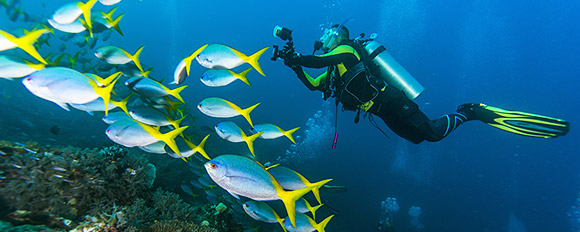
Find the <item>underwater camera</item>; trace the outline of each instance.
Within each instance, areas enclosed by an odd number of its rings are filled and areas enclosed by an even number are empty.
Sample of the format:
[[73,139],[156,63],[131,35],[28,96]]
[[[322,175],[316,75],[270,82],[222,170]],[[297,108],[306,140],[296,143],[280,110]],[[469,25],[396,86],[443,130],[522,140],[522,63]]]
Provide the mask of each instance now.
[[294,48],[292,34],[292,30],[288,29],[288,28],[277,25],[274,28],[273,33],[274,37],[277,37],[287,42],[282,50],[280,50],[278,45],[274,45],[272,46],[274,49],[273,54],[271,58],[272,61],[276,61],[279,58],[283,58],[285,54],[294,52]]

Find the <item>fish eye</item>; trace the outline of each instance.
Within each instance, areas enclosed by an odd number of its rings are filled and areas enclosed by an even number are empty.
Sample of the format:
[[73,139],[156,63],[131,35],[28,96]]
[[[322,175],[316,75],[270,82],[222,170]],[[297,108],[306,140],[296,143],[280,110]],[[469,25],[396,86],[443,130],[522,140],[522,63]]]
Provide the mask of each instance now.
[[107,129],[106,133],[110,133],[110,129]]
[[245,207],[249,207],[249,206],[246,202],[244,205]]
[[33,79],[29,77],[25,79],[27,80],[25,81],[31,81]]
[[211,167],[212,169],[216,169],[217,167],[217,165],[213,163],[212,162]]
[[200,104],[197,106],[201,108],[202,106],[202,104]]

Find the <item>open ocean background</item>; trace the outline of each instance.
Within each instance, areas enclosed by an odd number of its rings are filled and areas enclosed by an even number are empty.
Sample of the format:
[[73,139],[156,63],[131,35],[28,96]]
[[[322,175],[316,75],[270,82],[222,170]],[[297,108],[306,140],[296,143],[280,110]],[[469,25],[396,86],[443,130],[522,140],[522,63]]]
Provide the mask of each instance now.
[[[291,143],[286,139],[256,141],[256,155],[262,163],[279,159],[312,181],[334,178],[330,184],[347,186],[347,193],[321,193],[328,204],[341,212],[328,224],[327,231],[374,231],[381,216],[381,202],[388,197],[397,197],[401,210],[394,216],[393,224],[397,231],[413,231],[407,210],[413,205],[421,207],[423,213],[419,219],[426,231],[505,231],[509,232],[536,231],[580,231],[580,222],[570,208],[576,204],[580,188],[580,152],[577,146],[580,138],[575,127],[580,120],[580,100],[578,96],[580,65],[580,1],[569,0],[555,1],[444,0],[440,1],[413,0],[327,1],[249,1],[123,0],[116,12],[125,13],[121,26],[125,36],[114,35],[108,42],[100,41],[97,47],[110,44],[132,51],[145,44],[140,63],[154,68],[152,75],[169,81],[178,62],[203,44],[223,43],[249,54],[272,44],[284,45],[282,41],[272,36],[272,28],[278,24],[292,29],[297,52],[311,54],[313,41],[319,39],[322,27],[354,17],[347,25],[353,39],[360,33],[378,33],[378,39],[397,60],[427,88],[416,101],[431,119],[454,111],[458,105],[468,102],[482,102],[493,106],[547,115],[571,121],[572,129],[567,136],[554,139],[537,139],[510,134],[478,122],[467,122],[441,142],[416,145],[399,138],[386,127],[380,118],[374,117],[391,138],[386,138],[365,119],[354,125],[354,112],[338,112],[338,144],[335,150],[331,149],[334,130],[334,101],[324,104],[320,92],[310,92],[281,61],[269,61],[271,49],[262,56],[260,64],[267,76],[263,77],[253,70],[248,76],[252,87],[238,81],[222,88],[210,88],[199,82],[199,76],[205,69],[194,62],[182,96],[192,109],[197,125],[212,127],[221,120],[207,117],[194,108],[205,97],[216,96],[232,100],[242,107],[262,102],[251,115],[254,122],[271,122],[287,129],[301,125],[298,154],[285,159]],[[34,96],[18,81],[0,80],[0,139],[20,142],[35,141],[46,144],[94,147],[112,143],[104,133],[107,124],[78,110],[64,111],[54,104]],[[22,8],[29,14],[47,18],[60,6],[70,1],[60,0],[21,0]],[[22,23],[13,23],[0,13],[0,29],[9,30],[28,26]],[[248,153],[242,143],[224,149],[223,153]],[[62,129],[58,135],[50,134],[50,128],[56,124]],[[207,143],[220,142],[218,136],[212,136]],[[323,70],[309,70],[313,75]],[[241,116],[233,121],[243,122]],[[99,5],[100,10],[111,9]]]

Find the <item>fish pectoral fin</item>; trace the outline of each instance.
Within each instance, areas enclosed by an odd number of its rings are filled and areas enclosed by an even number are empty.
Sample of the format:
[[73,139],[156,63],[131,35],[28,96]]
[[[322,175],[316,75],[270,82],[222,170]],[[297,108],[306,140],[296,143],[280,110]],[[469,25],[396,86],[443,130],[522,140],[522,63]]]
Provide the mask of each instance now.
[[71,111],[70,110],[68,106],[67,103],[65,103],[53,101],[53,102],[63,109],[67,111]]
[[239,195],[236,194],[228,190],[227,189],[228,193],[229,193],[235,198],[239,200],[240,200],[240,199]]

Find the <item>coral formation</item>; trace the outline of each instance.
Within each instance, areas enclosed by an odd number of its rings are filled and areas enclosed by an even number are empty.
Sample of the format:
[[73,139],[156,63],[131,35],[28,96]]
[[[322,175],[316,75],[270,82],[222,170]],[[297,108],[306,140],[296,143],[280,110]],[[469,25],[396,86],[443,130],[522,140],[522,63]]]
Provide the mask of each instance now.
[[[142,153],[135,149],[127,149],[116,146],[90,149],[84,148],[41,146],[35,143],[24,144],[0,141],[0,206],[2,213],[0,219],[11,222],[16,225],[30,224],[35,225],[42,225],[43,231],[165,231],[170,228],[179,228],[171,231],[217,231],[242,231],[241,225],[237,224],[227,207],[208,204],[200,207],[194,207],[182,200],[179,195],[154,186],[157,169]],[[16,227],[6,224],[1,231],[24,231],[23,227]],[[207,221],[210,226],[200,227],[202,221]],[[217,209],[221,212],[216,216]]]

